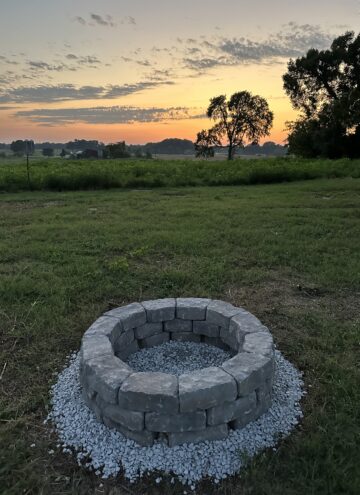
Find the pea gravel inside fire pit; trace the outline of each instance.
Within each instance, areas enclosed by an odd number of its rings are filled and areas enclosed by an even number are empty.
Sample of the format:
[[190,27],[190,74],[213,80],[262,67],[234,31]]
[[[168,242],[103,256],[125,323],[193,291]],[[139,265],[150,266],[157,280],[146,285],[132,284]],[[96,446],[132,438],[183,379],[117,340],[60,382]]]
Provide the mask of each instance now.
[[161,372],[175,375],[179,375],[203,368],[214,366],[219,366],[226,360],[231,358],[231,354],[219,348],[210,345],[187,342],[181,342],[171,341],[156,347],[140,350],[129,357],[128,362],[129,366],[136,371],[141,372]]
[[183,445],[171,448],[159,441],[151,447],[141,447],[133,441],[126,438],[115,430],[109,429],[97,421],[94,414],[85,404],[81,396],[81,387],[79,381],[79,357],[76,353],[71,357],[69,365],[59,374],[57,383],[52,387],[52,410],[48,417],[57,432],[64,452],[75,452],[79,463],[105,479],[123,473],[128,480],[134,482],[145,473],[161,472],[177,476],[184,483],[192,486],[203,478],[210,477],[216,482],[238,472],[250,458],[266,448],[275,447],[281,438],[288,436],[302,416],[301,408],[299,402],[303,394],[301,373],[277,351],[275,351],[275,370],[272,407],[256,421],[239,430],[231,431],[226,440]]

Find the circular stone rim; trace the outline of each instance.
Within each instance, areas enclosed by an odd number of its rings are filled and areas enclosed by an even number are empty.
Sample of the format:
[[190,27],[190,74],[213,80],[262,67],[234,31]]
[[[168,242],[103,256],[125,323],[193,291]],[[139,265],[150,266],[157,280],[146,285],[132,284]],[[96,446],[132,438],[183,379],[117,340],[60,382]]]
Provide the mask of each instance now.
[[[184,443],[194,443],[205,440],[219,440],[228,436],[229,428],[238,429],[255,420],[268,410],[271,405],[271,393],[274,370],[274,345],[271,333],[256,317],[244,309],[223,301],[200,298],[168,298],[129,304],[106,312],[92,324],[83,336],[80,354],[80,379],[85,403],[105,425],[118,430],[124,435],[144,446],[152,445],[157,438],[173,446]],[[234,356],[216,367],[204,368],[178,376],[167,373],[135,371],[124,362],[131,354],[143,347],[153,347],[170,340],[203,342],[229,348]]]

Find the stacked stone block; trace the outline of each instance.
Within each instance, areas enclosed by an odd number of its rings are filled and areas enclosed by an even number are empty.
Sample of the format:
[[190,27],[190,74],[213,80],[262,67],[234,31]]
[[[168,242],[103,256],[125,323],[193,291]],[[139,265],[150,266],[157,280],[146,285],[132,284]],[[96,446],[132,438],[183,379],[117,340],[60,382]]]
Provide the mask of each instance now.
[[[84,401],[100,421],[143,446],[151,446],[156,439],[167,442],[170,447],[184,443],[223,439],[228,435],[229,429],[238,429],[255,420],[267,411],[271,404],[271,396],[274,368],[274,345],[270,332],[256,317],[243,309],[221,301],[199,298],[171,298],[132,304],[114,309],[106,313],[93,323],[83,336],[81,350],[80,378]],[[233,357],[217,367],[211,367],[178,376],[163,373],[133,371],[125,362],[130,355],[140,349],[159,345],[170,340],[200,342],[215,345],[230,351]]]

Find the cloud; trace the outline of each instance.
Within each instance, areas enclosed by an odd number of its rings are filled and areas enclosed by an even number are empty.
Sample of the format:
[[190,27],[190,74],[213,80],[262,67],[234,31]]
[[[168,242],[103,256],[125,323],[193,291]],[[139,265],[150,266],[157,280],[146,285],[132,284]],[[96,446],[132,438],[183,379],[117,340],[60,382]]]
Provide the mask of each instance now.
[[[83,17],[79,16],[75,16],[72,20],[84,26],[96,26],[109,27],[113,28],[117,26],[116,22],[111,15],[107,15],[103,16],[99,14],[95,13],[89,13],[89,22]],[[122,25],[126,24],[136,26],[136,19],[131,16],[125,16],[118,22]]]
[[76,123],[97,124],[126,124],[139,123],[162,122],[205,117],[202,113],[194,113],[194,109],[190,109],[185,107],[171,107],[165,108],[159,107],[145,108],[130,106],[113,106],[109,107],[72,108],[58,109],[36,109],[16,112],[14,117],[25,118],[35,123],[46,125],[68,125]]
[[78,87],[72,84],[47,85],[29,86],[23,86],[16,88],[11,88],[0,92],[0,103],[9,103],[13,102],[20,103],[34,103],[39,102],[48,103],[64,101],[77,100],[106,99],[112,99],[136,93],[163,85],[170,85],[175,84],[171,81],[157,80],[150,80],[131,84],[99,86],[84,86]]
[[148,59],[138,60],[134,58],[123,56],[120,57],[122,61],[128,63],[133,63],[142,66],[146,67],[150,67],[152,64]]
[[227,57],[221,56],[222,57],[194,58],[184,58],[183,60],[185,67],[194,70],[201,72],[214,67],[218,66],[222,66],[237,65],[237,63]]
[[110,15],[106,15],[106,17],[105,18],[98,14],[91,13],[90,16],[91,20],[95,22],[97,24],[102,26],[115,27],[116,25],[113,21],[112,17]]
[[125,23],[132,25],[136,25],[136,21],[134,17],[130,16],[126,16],[126,18],[125,16],[121,22],[123,24],[127,24]]
[[0,84],[4,86],[6,86],[10,84],[13,84],[17,82],[20,76],[13,71],[7,70],[0,74]]
[[100,65],[103,63],[95,56],[91,56],[87,55],[89,56],[78,56],[77,58],[77,62],[81,65],[87,65],[91,66],[96,65]]
[[145,90],[154,88],[163,85],[172,85],[175,83],[172,81],[163,81],[165,80],[158,81],[148,80],[150,81],[145,81],[137,83],[131,84],[119,85],[115,85],[107,86],[103,98],[110,98],[108,99],[117,98],[123,96],[128,96],[126,95],[137,93]]
[[139,60],[135,61],[135,63],[141,66],[148,67],[152,65],[150,61],[146,59],[142,60]]
[[36,70],[57,71],[57,72],[65,70],[65,69],[69,69],[69,67],[62,63],[58,64],[50,64],[46,62],[42,61],[30,61],[32,60],[28,61],[28,65],[31,69]]
[[0,56],[0,62],[11,65],[19,65],[19,62],[12,60],[5,56],[1,55]]
[[49,85],[27,86],[23,86],[0,93],[0,103],[14,102],[18,103],[41,102],[47,103],[71,100],[76,100],[95,99],[100,98],[104,91],[104,87],[90,86],[83,86],[78,88],[71,84],[62,84],[58,85]]
[[170,78],[174,78],[174,71],[171,69],[153,69],[150,73],[145,76],[151,81],[164,81],[164,78],[168,79],[168,83]]
[[331,45],[334,35],[323,31],[321,27],[308,24],[300,25],[290,21],[283,29],[264,40],[260,41],[242,37],[238,38],[229,38],[223,37],[210,40],[204,39],[195,41],[192,37],[183,41],[187,46],[183,60],[184,67],[201,72],[217,66],[225,66],[242,65],[258,63],[278,63],[280,59],[302,56],[311,48],[325,49]]
[[76,22],[77,22],[82,25],[86,25],[87,24],[84,18],[80,16],[77,16],[72,19]]
[[46,71],[53,72],[72,71],[76,71],[80,68],[88,67],[89,68],[96,68],[102,64],[101,60],[97,57],[93,55],[79,56],[72,53],[66,54],[66,60],[71,62],[70,64],[66,62],[61,62],[49,63],[45,61],[28,60],[27,64],[31,71],[40,73]]

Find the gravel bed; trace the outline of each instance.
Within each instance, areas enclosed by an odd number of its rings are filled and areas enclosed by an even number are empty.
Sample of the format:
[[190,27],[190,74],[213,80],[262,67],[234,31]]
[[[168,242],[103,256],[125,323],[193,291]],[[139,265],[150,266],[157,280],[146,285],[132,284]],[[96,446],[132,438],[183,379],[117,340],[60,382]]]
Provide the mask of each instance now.
[[115,476],[121,472],[129,481],[134,482],[145,473],[162,472],[179,478],[181,482],[195,489],[195,483],[206,477],[210,477],[216,482],[236,473],[246,464],[247,460],[268,447],[274,448],[281,438],[288,436],[303,416],[299,402],[303,394],[301,373],[276,350],[275,359],[276,364],[272,407],[261,417],[241,430],[231,431],[226,440],[183,445],[171,448],[161,443],[156,443],[151,447],[145,448],[122,436],[119,432],[109,429],[102,424],[98,423],[93,413],[85,405],[81,397],[81,390],[79,382],[79,354],[73,354],[68,365],[58,376],[57,382],[52,388],[52,409],[46,421],[51,421],[60,439],[59,448],[68,453],[74,452],[79,463],[103,478]]
[[129,357],[128,362],[130,367],[139,372],[162,372],[174,375],[179,375],[203,368],[220,365],[225,361],[231,358],[230,353],[214,346],[201,343],[183,342],[171,341],[152,348],[140,350]]

